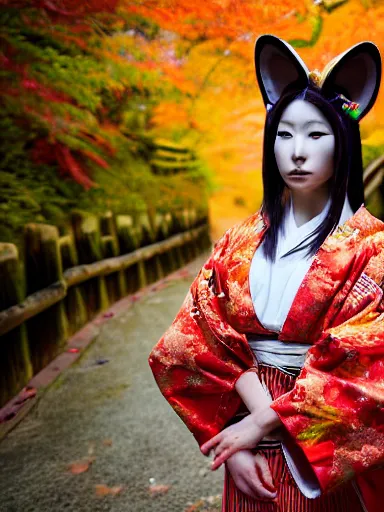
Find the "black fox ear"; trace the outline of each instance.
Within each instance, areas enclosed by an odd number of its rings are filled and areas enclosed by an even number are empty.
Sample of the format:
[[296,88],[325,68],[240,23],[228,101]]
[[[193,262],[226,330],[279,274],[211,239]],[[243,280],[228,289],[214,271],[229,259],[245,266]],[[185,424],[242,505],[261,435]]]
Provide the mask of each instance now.
[[308,70],[301,58],[289,44],[278,38],[272,35],[262,35],[257,40],[255,46],[255,62],[256,74],[259,85],[267,110],[277,102],[288,85],[297,83],[297,86],[304,88],[308,85]]
[[355,118],[359,120],[367,114],[372,107],[377,97],[380,85],[381,75],[381,58],[377,46],[370,42],[367,41],[357,44],[335,58],[327,65],[322,73],[320,85],[323,94],[327,97],[337,94],[343,94],[351,101],[359,104],[359,115]]

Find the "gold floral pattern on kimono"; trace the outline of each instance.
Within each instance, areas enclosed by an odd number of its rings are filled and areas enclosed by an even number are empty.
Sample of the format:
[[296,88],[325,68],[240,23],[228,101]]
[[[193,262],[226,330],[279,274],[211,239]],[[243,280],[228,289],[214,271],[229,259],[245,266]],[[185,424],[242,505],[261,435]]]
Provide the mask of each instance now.
[[[313,345],[308,352],[305,364],[292,390],[275,400],[272,405],[288,431],[302,449],[315,473],[324,492],[359,474],[384,464],[384,308],[383,293],[384,271],[384,224],[362,207],[347,222],[327,238],[313,259],[311,266],[299,288],[278,338],[283,341],[309,343]],[[253,355],[248,345],[246,333],[273,334],[261,325],[254,310],[249,287],[249,271],[253,255],[263,238],[267,225],[260,213],[256,213],[240,224],[228,230],[215,246],[211,255],[197,276],[175,320],[152,351],[149,361],[160,390],[194,435],[200,445],[219,432],[240,408],[241,401],[234,387],[237,379],[246,371],[254,369]]]

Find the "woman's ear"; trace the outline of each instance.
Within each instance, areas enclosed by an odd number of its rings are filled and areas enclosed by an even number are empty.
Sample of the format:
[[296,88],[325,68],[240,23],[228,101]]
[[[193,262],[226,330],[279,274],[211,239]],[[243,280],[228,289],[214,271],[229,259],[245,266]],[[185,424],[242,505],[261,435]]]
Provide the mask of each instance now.
[[359,104],[360,113],[357,120],[360,120],[372,107],[376,99],[380,85],[381,75],[381,60],[378,48],[372,42],[361,42],[338,56],[329,63],[323,71],[320,86],[324,95],[330,98],[338,93],[344,95],[351,101]]
[[305,88],[308,84],[308,70],[301,58],[289,44],[278,38],[272,35],[262,35],[257,40],[255,46],[255,65],[257,78],[259,85],[267,110],[277,102],[281,96],[285,88],[289,85],[297,83],[298,87]]

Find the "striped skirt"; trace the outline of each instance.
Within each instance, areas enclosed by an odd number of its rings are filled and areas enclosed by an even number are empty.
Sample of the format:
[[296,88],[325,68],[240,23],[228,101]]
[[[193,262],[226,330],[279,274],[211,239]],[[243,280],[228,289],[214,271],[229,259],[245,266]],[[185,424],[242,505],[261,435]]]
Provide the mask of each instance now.
[[[314,499],[308,499],[301,493],[290,473],[280,447],[276,446],[272,448],[263,448],[256,450],[265,456],[268,461],[274,483],[277,488],[277,498],[273,501],[263,501],[249,497],[238,490],[229,472],[226,467],[222,506],[222,512],[365,512],[353,484],[348,483],[333,492]],[[293,387],[295,378],[275,368],[260,365],[263,379],[273,399],[287,392]]]

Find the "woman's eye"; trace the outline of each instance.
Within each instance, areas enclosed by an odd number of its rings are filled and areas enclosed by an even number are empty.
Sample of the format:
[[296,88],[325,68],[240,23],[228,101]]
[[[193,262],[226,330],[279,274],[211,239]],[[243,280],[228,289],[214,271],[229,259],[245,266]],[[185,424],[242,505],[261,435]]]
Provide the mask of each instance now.
[[317,131],[313,131],[315,132],[312,132],[308,135],[313,139],[318,139],[323,136],[327,134],[326,133]]
[[278,131],[277,134],[277,136],[283,138],[283,139],[287,139],[293,136],[288,132],[286,131]]

